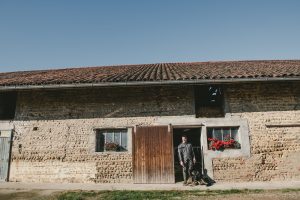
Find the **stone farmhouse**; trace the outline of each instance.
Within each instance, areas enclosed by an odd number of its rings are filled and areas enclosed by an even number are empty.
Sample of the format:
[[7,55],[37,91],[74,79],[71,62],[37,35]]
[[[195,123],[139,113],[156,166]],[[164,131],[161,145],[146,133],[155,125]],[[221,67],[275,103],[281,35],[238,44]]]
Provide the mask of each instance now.
[[183,179],[177,156],[177,148],[183,134],[187,135],[194,148],[197,158],[197,169],[217,182],[292,180],[300,180],[300,60],[270,60],[268,61],[237,61],[215,62],[171,63],[76,68],[52,70],[0,73],[0,181],[25,182],[132,183],[174,183]]

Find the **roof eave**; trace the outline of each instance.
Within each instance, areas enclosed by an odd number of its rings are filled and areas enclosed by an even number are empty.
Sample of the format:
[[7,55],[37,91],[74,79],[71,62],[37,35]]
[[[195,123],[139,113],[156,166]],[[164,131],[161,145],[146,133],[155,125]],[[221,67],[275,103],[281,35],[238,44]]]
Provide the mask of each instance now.
[[89,83],[79,83],[63,84],[31,85],[27,85],[5,86],[0,86],[0,91],[7,90],[20,90],[43,89],[53,89],[76,88],[99,87],[106,87],[129,86],[142,86],[169,85],[182,84],[186,85],[201,84],[209,84],[236,83],[257,82],[261,82],[284,81],[300,81],[300,77],[267,77],[263,78],[241,78],[219,79],[207,79],[185,80],[171,80],[149,81],[140,81],[118,82],[111,82]]

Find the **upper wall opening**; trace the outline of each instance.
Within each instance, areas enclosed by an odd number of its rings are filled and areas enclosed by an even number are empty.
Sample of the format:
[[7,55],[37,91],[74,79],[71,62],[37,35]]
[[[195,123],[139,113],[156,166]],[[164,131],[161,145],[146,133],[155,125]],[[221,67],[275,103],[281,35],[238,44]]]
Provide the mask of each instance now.
[[15,115],[16,104],[17,94],[16,92],[2,92],[4,93],[0,93],[0,120],[10,120],[14,119]]
[[205,85],[203,86],[196,86],[195,89],[195,111],[196,117],[223,117],[224,115],[224,109],[223,102],[224,102],[222,89],[220,86],[212,85]]

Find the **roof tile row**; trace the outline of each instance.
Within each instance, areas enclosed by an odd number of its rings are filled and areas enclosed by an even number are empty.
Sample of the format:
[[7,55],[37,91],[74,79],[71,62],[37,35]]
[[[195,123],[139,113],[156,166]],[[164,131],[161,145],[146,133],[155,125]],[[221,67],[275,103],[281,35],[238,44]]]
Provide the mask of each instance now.
[[139,65],[106,66],[98,67],[73,68],[53,70],[29,71],[18,72],[0,73],[0,86],[40,85],[63,84],[88,83],[131,82],[158,81],[190,80],[194,80],[211,79],[209,80],[221,79],[252,78],[256,79],[266,77],[300,77],[300,60],[270,60],[268,61],[235,61],[213,62],[174,63],[147,64]]

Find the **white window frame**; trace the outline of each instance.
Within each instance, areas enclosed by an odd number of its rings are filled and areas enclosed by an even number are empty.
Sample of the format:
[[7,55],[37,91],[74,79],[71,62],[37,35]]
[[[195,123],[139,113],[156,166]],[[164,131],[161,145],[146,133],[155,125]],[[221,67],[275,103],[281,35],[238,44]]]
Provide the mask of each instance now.
[[[248,123],[247,119],[235,118],[228,118],[220,119],[217,118],[213,119],[208,119],[208,120],[204,122],[204,126],[201,133],[201,142],[203,146],[204,162],[205,167],[207,170],[207,174],[212,178],[213,178],[213,174],[212,161],[214,158],[227,158],[242,157],[246,157],[244,158],[250,157],[250,136]],[[207,128],[238,127],[236,126],[240,127],[238,132],[239,136],[239,142],[242,148],[238,149],[227,149],[224,151],[216,151],[210,150],[208,149],[207,134]]]
[[[127,139],[126,140],[126,151],[128,151],[128,141],[127,143],[128,137],[128,130],[124,129],[103,129],[104,133],[103,131],[104,137],[104,144],[108,143],[107,142],[107,136],[108,134],[112,134],[112,138],[113,138],[111,142],[116,143],[115,140],[115,134],[118,133],[120,134],[119,142],[118,144],[123,147],[122,136],[122,134],[126,134]],[[98,134],[99,134],[101,130],[102,129],[98,129],[97,135]],[[106,151],[105,149],[104,147],[104,151]],[[97,144],[97,141],[96,142]]]
[[[93,134],[90,135],[90,140],[89,138],[90,143],[89,147],[91,154],[97,154],[95,155],[102,154],[122,154],[127,153],[131,154],[132,152],[132,134],[133,128],[131,127],[93,127],[92,130]],[[122,130],[122,129],[127,131],[127,150],[125,151],[97,151],[97,133],[102,130],[111,130],[109,129],[114,130]]]
[[[214,135],[215,129],[221,129],[222,142],[223,140],[224,142],[224,130],[225,128],[229,128],[230,132],[230,138],[232,138],[232,130],[233,128],[237,128],[237,140],[235,140],[241,144],[240,128],[240,126],[214,126],[212,127],[206,127],[206,129],[212,129],[212,137],[215,138],[217,138]],[[238,148],[229,148],[232,149],[236,149],[238,150],[242,148],[242,147]],[[228,150],[230,149],[226,149],[224,150]],[[209,147],[208,150],[210,150]],[[208,135],[207,138],[208,140]]]

